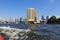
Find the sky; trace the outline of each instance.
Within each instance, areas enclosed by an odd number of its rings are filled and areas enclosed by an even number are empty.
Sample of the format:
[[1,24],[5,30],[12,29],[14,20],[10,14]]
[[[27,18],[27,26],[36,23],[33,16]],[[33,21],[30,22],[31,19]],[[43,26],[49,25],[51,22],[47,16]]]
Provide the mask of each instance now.
[[60,0],[0,0],[0,17],[2,17],[9,18],[10,16],[13,17],[17,18],[22,17],[24,17],[25,19],[26,15],[26,9],[29,8],[35,8],[35,9],[37,13],[38,18],[41,18],[42,14],[44,16],[50,16],[54,15],[58,17],[60,16]]

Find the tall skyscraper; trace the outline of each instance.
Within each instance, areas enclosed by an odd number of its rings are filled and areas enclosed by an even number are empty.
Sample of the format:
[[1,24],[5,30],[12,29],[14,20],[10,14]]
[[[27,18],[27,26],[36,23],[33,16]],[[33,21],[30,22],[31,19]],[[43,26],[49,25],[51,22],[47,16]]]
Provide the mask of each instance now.
[[33,8],[27,8],[26,10],[26,14],[27,18],[26,16],[27,21],[36,21],[37,17],[36,10]]

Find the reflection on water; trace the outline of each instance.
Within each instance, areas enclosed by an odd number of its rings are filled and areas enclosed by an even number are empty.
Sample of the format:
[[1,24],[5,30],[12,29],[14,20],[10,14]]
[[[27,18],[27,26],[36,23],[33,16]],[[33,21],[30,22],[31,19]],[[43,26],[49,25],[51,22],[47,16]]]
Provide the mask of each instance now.
[[37,25],[33,24],[27,24],[29,29],[34,30],[36,29]]
[[60,25],[58,24],[43,24],[45,25],[41,24],[28,24],[30,25],[24,24],[5,24],[3,25],[4,24],[0,25],[1,26],[10,26],[11,27],[24,29],[31,28],[29,29],[33,30],[25,35],[28,35],[28,38],[24,40],[60,40]]

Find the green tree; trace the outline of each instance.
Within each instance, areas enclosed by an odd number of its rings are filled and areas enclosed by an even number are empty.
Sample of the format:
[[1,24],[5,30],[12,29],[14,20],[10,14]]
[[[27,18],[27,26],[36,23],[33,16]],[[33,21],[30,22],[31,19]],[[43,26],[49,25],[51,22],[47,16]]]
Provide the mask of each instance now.
[[5,21],[5,23],[8,23],[8,21]]
[[60,19],[59,17],[56,21],[57,24],[60,24]]
[[24,22],[23,21],[23,17],[20,18],[20,23]]
[[56,16],[52,16],[51,18],[50,16],[50,21],[53,22],[57,21],[56,20]]
[[56,23],[56,16],[51,16],[50,19],[47,20],[48,25],[50,23]]

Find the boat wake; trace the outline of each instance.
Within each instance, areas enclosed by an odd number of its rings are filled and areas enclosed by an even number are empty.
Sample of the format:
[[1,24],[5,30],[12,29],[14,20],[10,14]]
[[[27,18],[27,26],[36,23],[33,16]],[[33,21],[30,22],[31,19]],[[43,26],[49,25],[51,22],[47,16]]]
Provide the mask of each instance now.
[[7,35],[8,37],[9,35],[9,39],[7,40],[13,40],[13,39],[17,40],[21,40],[26,39],[28,38],[27,33],[31,31],[30,29],[24,29],[12,28],[8,26],[9,27],[3,26],[1,26],[0,29],[0,33],[3,33]]

